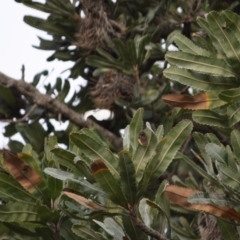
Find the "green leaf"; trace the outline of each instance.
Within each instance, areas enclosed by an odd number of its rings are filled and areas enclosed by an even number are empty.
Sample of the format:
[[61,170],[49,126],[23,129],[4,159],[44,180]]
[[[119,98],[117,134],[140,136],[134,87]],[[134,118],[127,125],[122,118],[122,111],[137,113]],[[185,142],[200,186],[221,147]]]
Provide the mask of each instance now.
[[128,124],[124,131],[123,142],[123,149],[127,151],[131,150],[130,149],[130,144],[131,146],[130,139],[130,127]]
[[56,24],[56,22],[52,21],[49,19],[46,20],[39,18],[31,16],[24,16],[24,22],[29,25],[40,30],[42,30],[47,32],[50,34],[61,36],[66,36],[71,39],[71,35],[66,30],[66,28],[65,28],[59,24]]
[[15,99],[13,91],[11,89],[0,86],[0,93],[1,99],[3,99],[7,104],[7,106],[12,108],[16,107],[16,99]]
[[89,183],[86,179],[77,177],[77,176],[72,173],[67,172],[53,168],[45,168],[44,171],[47,174],[51,176],[60,180],[65,181],[76,183],[78,184],[78,186],[77,190],[80,191],[84,192],[86,194],[100,196],[104,196],[105,198],[105,193],[100,189],[93,184]]
[[48,71],[46,70],[43,71],[35,75],[33,79],[32,85],[36,87],[38,84],[41,78],[41,76],[47,76],[48,75]]
[[50,137],[46,137],[44,140],[44,150],[46,157],[46,158],[49,162],[53,161],[53,153],[52,155],[51,150],[55,148],[56,147],[58,143],[57,138],[56,136],[48,136]]
[[225,26],[225,22],[224,20],[219,13],[218,13],[214,11],[207,15],[207,20],[209,23],[209,28],[214,34],[214,36],[218,43],[218,44],[214,46],[218,49],[218,51],[222,53],[222,55],[227,57],[226,60],[233,68],[237,68],[238,65],[239,67],[240,61],[240,51],[239,42],[236,37],[234,33],[230,28],[226,27]]
[[223,91],[219,94],[219,98],[229,103],[239,103],[240,101],[240,88],[235,88],[237,89],[231,89]]
[[[158,190],[154,201],[152,205],[151,203],[152,211],[150,212],[152,216],[151,227],[157,231],[161,233],[166,235],[168,238],[170,234],[170,204],[169,200],[165,197],[164,192],[165,188],[168,183],[165,179],[161,184]],[[154,203],[155,205],[155,206],[153,205]]]
[[205,125],[216,126],[216,127],[225,128],[229,127],[229,128],[236,124],[236,123],[240,121],[240,113],[238,104],[232,104],[234,105],[230,105],[227,109],[227,112],[224,114],[220,114],[211,110],[199,110],[194,112],[192,116],[193,116],[194,121],[198,122]]
[[106,193],[111,201],[118,205],[119,205],[125,208],[128,208],[128,204],[122,191],[120,186],[117,181],[113,176],[106,166],[102,161],[98,160],[96,161],[95,161],[91,164],[91,168],[93,173],[93,175],[100,186]]
[[58,100],[62,102],[64,102],[65,99],[69,93],[70,88],[70,84],[69,80],[65,79],[64,84],[61,91],[58,96]]
[[192,204],[208,204],[220,206],[226,206],[230,208],[234,208],[237,204],[237,202],[231,201],[232,200],[226,197],[226,196],[222,194],[211,193],[203,192],[199,192],[201,193],[196,193],[188,197],[188,202],[190,202]]
[[83,174],[80,172],[76,165],[76,163],[74,163],[74,159],[76,158],[76,155],[69,151],[59,148],[54,148],[56,149],[52,149],[51,152],[53,155],[53,160],[57,163],[70,169],[75,173]]
[[139,231],[139,230],[135,225],[133,221],[134,220],[130,220],[132,219],[126,216],[122,216],[122,222],[125,230],[130,239],[139,240],[146,240],[148,239],[146,234],[141,231]]
[[177,157],[176,155],[175,159],[182,159],[187,163],[196,171],[202,176],[211,182],[218,185],[218,181],[215,176],[216,175],[211,175],[205,171],[191,160],[186,156],[179,152],[178,151]]
[[119,154],[119,162],[120,180],[122,188],[123,193],[125,196],[128,202],[133,207],[136,202],[137,188],[136,181],[136,177],[135,179],[136,174],[135,172],[135,168],[131,159],[127,151],[121,151]]
[[[164,76],[172,80],[180,82],[182,84],[192,87],[196,89],[207,91],[211,91],[224,90],[228,88],[233,88],[239,86],[239,84],[236,78],[229,78],[217,76],[214,76],[203,74],[185,69],[183,68],[179,68],[175,66],[172,66],[164,70]],[[226,101],[224,98],[220,97],[223,93],[222,92],[219,96],[222,100]],[[232,90],[228,90],[226,91],[230,91]]]
[[183,120],[174,127],[168,134],[158,145],[156,149],[156,154],[147,166],[143,176],[143,183],[142,188],[145,189],[148,185],[150,183],[156,180],[167,168],[172,161],[177,152],[188,136],[191,132],[193,126],[191,121],[185,120]]
[[40,221],[40,219],[38,215],[36,210],[36,206],[32,205],[33,204],[21,203],[7,203],[9,204],[0,205],[0,221],[3,222],[15,222],[34,221]]
[[227,165],[219,164],[219,176],[222,184],[228,186],[229,186],[233,189],[238,193],[240,193],[239,187],[240,183],[240,176],[238,172],[231,168],[226,166]]
[[47,181],[47,186],[51,195],[51,198],[54,200],[59,197],[63,188],[63,182],[61,180],[54,178],[50,176],[48,176]]
[[90,227],[79,224],[74,224],[72,228],[71,229],[75,234],[83,239],[100,240],[106,240],[103,235],[97,232],[93,231],[94,230],[90,228]]
[[156,135],[159,142],[162,138],[164,133],[164,130],[163,125],[159,125],[159,126],[156,131]]
[[138,141],[139,135],[143,127],[143,108],[141,108],[137,110],[132,119],[130,125],[129,129],[130,133],[130,143],[131,145],[130,150],[130,154],[134,154],[136,150],[138,145]]
[[73,133],[71,134],[70,135],[70,140],[80,149],[82,153],[86,155],[91,161],[96,161],[94,160],[100,159],[105,163],[113,175],[117,178],[121,177],[120,176],[117,170],[117,164],[118,162],[116,158],[111,151],[107,149],[101,144],[95,141],[95,140],[88,136],[84,134],[78,133]]
[[206,150],[206,151],[211,158],[223,164],[227,164],[227,153],[225,149],[226,148],[220,147],[217,145],[213,143],[208,143],[205,148]]
[[22,150],[22,153],[19,153],[18,156],[25,164],[29,166],[33,169],[40,175],[43,180],[44,178],[42,172],[42,170],[40,166],[40,161],[37,154],[33,149],[31,145],[27,144],[27,146],[26,144]]
[[33,148],[36,152],[41,152],[44,148],[44,138],[45,138],[47,134],[44,129],[42,125],[38,122],[34,122],[34,123],[26,125],[24,125],[16,124],[16,129],[22,136],[26,143],[31,143],[31,144]]
[[113,220],[113,219],[108,217],[104,219],[104,223],[100,222],[101,221],[93,220],[93,221],[106,231],[108,234],[112,236],[114,240],[122,240],[125,235],[122,229],[119,224],[115,223],[117,222]]
[[21,202],[21,201],[26,202],[34,202],[38,199],[33,195],[31,194],[23,188],[21,184],[11,176],[3,173],[0,173],[0,199],[1,197],[3,198]]
[[230,240],[234,240],[239,239],[239,236],[236,230],[236,226],[235,226],[231,223],[225,221],[219,218],[217,218],[217,223],[223,238],[224,239]]
[[65,239],[70,240],[82,240],[82,238],[75,234],[74,233],[71,229],[72,229],[73,225],[73,224],[70,219],[66,219],[63,221],[61,221],[59,227],[61,236]]
[[146,166],[152,157],[156,154],[155,149],[158,143],[156,135],[148,128],[141,132],[139,138],[140,138],[139,141],[141,141],[141,135],[144,135],[144,141],[146,141],[146,143],[142,144],[143,145],[139,144],[133,156],[133,163],[135,167],[136,171],[136,180],[138,184],[140,180],[141,180],[145,170]]
[[194,132],[193,135],[193,137],[201,153],[204,158],[205,162],[204,161],[204,166],[206,170],[210,175],[214,173],[212,161],[208,154],[206,152],[205,146],[209,143],[207,139],[204,135],[200,133]]
[[165,56],[166,60],[171,64],[177,65],[179,67],[188,69],[203,73],[210,74],[214,76],[233,77],[237,76],[239,78],[240,76],[236,75],[232,70],[223,60],[205,57],[203,56],[198,56],[187,53],[181,52],[168,52]]
[[178,34],[175,38],[174,40],[180,50],[184,52],[196,55],[210,57],[211,53],[206,50],[201,48],[196,45],[188,38],[181,34]]
[[240,133],[239,131],[235,129],[235,131],[234,129],[231,133],[231,141],[234,152],[239,162],[240,160]]

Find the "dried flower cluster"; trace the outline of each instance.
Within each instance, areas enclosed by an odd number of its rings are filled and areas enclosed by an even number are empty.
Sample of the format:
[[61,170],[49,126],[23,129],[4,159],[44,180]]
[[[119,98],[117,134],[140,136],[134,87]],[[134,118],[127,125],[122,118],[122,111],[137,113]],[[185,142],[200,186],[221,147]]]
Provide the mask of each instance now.
[[79,24],[78,29],[75,35],[76,41],[72,43],[80,48],[87,49],[91,52],[93,50],[97,48],[101,48],[108,49],[106,41],[106,35],[110,39],[114,39],[116,38],[121,39],[124,34],[125,29],[122,24],[114,20],[109,18],[106,7],[103,0],[99,0],[95,1],[91,0],[83,0],[82,4],[84,8],[85,18],[79,18]]
[[125,75],[121,73],[111,71],[101,76],[100,76],[97,83],[92,88],[90,93],[94,102],[96,106],[96,107],[104,109],[110,109],[114,106],[115,100],[119,98],[128,100],[129,101],[132,99],[133,95],[133,90],[135,81],[132,77]]

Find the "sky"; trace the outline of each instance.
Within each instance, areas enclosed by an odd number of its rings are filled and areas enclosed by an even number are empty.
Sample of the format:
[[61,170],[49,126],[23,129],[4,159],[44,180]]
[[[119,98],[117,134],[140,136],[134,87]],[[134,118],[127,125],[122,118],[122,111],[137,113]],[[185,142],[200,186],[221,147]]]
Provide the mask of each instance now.
[[[13,0],[0,0],[0,71],[10,77],[17,79],[21,79],[21,68],[24,63],[25,69],[25,82],[31,82],[36,74],[44,70],[48,70],[51,73],[47,80],[41,79],[41,81],[45,81],[54,82],[57,76],[61,76],[63,79],[68,77],[69,73],[68,71],[62,74],[63,71],[71,67],[75,63],[71,62],[64,62],[56,60],[49,62],[45,61],[54,51],[45,51],[36,49],[32,46],[38,46],[39,44],[38,35],[46,39],[50,39],[50,36],[44,32],[36,29],[24,23],[22,18],[26,15],[30,15],[42,18],[46,18],[48,14],[27,7],[22,4],[18,3]],[[3,125],[0,121],[0,149],[7,147],[7,139],[4,138],[3,134],[4,130]],[[80,85],[86,84],[80,79],[71,81],[72,89],[78,89]],[[60,125],[55,122],[55,126],[59,129],[63,129],[67,126],[60,123]],[[19,135],[15,135],[12,139],[20,140]],[[38,2],[43,2],[42,0],[38,0]],[[43,89],[39,90],[43,92]]]

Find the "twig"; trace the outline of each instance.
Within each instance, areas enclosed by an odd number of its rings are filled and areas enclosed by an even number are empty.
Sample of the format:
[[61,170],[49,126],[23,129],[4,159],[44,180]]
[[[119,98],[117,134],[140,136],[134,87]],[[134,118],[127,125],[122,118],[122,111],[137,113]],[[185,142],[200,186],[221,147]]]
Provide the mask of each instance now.
[[89,119],[85,120],[82,114],[80,114],[71,109],[63,103],[61,103],[58,99],[54,99],[49,95],[45,95],[40,93],[35,87],[30,84],[23,81],[16,80],[0,72],[0,86],[8,88],[14,88],[20,93],[32,99],[35,104],[42,107],[50,112],[57,114],[61,114],[73,123],[81,127],[87,127],[85,128],[93,127],[97,128],[103,135],[105,137],[110,141],[117,150],[122,150],[122,138],[118,137],[114,134],[108,130],[99,125],[93,121]]
[[13,123],[17,123],[24,122],[35,109],[37,106],[37,104],[34,104],[30,109],[27,114],[26,114],[21,118],[15,120],[13,119],[0,119],[1,122]]

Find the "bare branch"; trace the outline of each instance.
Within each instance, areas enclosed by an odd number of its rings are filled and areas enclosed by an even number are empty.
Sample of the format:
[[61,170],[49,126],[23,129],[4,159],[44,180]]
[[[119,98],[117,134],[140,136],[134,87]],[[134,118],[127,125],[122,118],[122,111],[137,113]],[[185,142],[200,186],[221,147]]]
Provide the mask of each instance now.
[[93,121],[89,119],[85,120],[82,114],[80,114],[71,109],[63,103],[61,103],[58,99],[54,99],[49,95],[45,95],[40,93],[35,87],[30,84],[20,80],[16,80],[0,72],[0,86],[8,88],[15,88],[19,92],[24,95],[32,99],[33,102],[39,106],[40,106],[52,113],[61,114],[73,123],[79,126],[88,128],[90,127],[94,127],[101,131],[104,137],[105,137],[112,143],[114,147],[118,150],[122,149],[122,139]]

